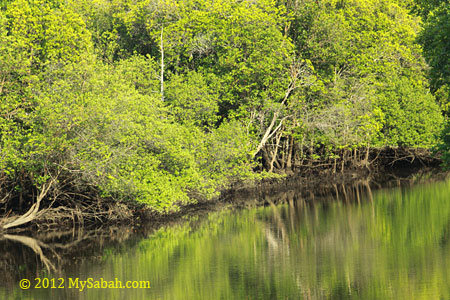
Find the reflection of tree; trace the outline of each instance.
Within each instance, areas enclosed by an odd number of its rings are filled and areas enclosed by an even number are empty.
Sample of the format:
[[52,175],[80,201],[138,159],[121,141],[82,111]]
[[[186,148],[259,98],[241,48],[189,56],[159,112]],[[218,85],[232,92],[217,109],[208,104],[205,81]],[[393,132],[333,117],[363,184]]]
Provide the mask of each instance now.
[[[57,257],[47,248],[40,246],[45,255],[60,271],[65,269],[66,257],[103,256],[101,264],[84,264],[83,272],[111,271],[133,279],[142,278],[152,280],[151,296],[133,299],[159,298],[166,299],[392,299],[413,299],[416,293],[448,295],[448,266],[450,262],[450,246],[445,239],[449,237],[450,203],[448,199],[449,183],[425,184],[409,189],[395,187],[382,191],[370,180],[355,180],[349,185],[332,184],[299,189],[289,188],[283,192],[267,192],[248,204],[250,207],[264,203],[264,207],[240,210],[229,210],[210,213],[204,219],[200,218],[159,229],[146,238],[126,246],[108,247],[107,237],[116,235],[103,232],[82,232],[77,237],[65,240],[55,234],[46,238],[45,243],[61,256],[61,261],[57,267]],[[40,257],[29,247],[15,241],[5,239],[0,245],[0,253],[21,247],[24,256]],[[117,229],[117,246],[130,238],[123,230]],[[8,264],[36,264],[30,259],[25,262],[9,257]],[[410,185],[411,180],[400,178],[400,183]]]
[[[67,231],[55,231],[38,234],[34,237],[30,237],[17,234],[6,234],[0,235],[0,287],[4,286],[8,288],[12,288],[17,286],[17,281],[22,278],[31,278],[40,277],[40,274],[64,276],[64,271],[67,266],[89,259],[97,259],[103,257],[103,251],[110,247],[116,247],[131,239],[134,235],[130,228],[112,227],[105,229],[86,229],[80,228]],[[146,235],[155,229],[149,228],[141,233]]]
[[[432,286],[425,292],[426,298],[443,292],[448,286],[445,264],[450,261],[447,251],[437,246],[445,247],[450,221],[450,204],[447,199],[449,182],[430,186],[426,184],[417,186],[412,189],[394,188],[373,192],[371,184],[364,179],[351,185],[333,185],[327,198],[323,190],[320,197],[314,197],[315,201],[307,201],[288,194],[280,195],[278,203],[288,204],[270,208],[272,212],[257,219],[275,232],[283,232],[279,236],[278,253],[286,255],[287,251],[281,251],[280,247],[286,245],[293,259],[291,263],[299,267],[301,271],[293,269],[293,277],[301,279],[299,285],[304,292],[309,291],[302,296],[306,299],[316,299],[329,298],[344,299],[353,297],[369,299],[413,298],[419,287],[432,281]],[[395,185],[409,185],[414,181],[396,177]],[[387,289],[386,284],[399,287],[395,291]],[[264,200],[272,206],[273,199],[267,198]],[[392,267],[399,274],[391,274]],[[442,262],[429,264],[429,260]],[[297,276],[299,272],[308,276]],[[277,236],[273,233],[265,237]],[[291,224],[296,224],[294,229]],[[370,287],[376,287],[373,291]]]
[[51,250],[55,255],[59,257],[53,249],[49,246],[44,243],[37,240],[33,238],[24,236],[16,235],[12,235],[7,234],[3,235],[3,239],[5,239],[18,242],[28,247],[34,251],[39,257],[41,261],[45,266],[48,271],[49,272],[53,271],[56,272],[56,268],[54,264],[50,262],[50,261],[44,254],[42,248]]

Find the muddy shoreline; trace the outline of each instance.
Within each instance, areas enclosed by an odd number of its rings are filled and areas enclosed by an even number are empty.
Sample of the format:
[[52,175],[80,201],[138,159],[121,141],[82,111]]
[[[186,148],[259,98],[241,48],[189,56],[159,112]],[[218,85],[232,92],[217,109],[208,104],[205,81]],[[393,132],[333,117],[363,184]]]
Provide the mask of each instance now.
[[370,156],[371,162],[370,167],[359,161],[350,162],[339,172],[323,161],[311,162],[307,165],[294,167],[289,173],[284,170],[277,170],[284,177],[268,178],[257,180],[236,182],[220,192],[220,196],[210,200],[198,199],[196,203],[180,206],[179,211],[166,214],[159,213],[141,204],[129,202],[119,202],[109,199],[99,199],[95,209],[99,210],[99,215],[92,218],[84,218],[83,213],[77,206],[71,211],[58,211],[58,207],[54,208],[36,220],[26,225],[0,232],[0,236],[7,233],[19,233],[34,236],[39,233],[67,230],[77,230],[81,228],[88,230],[110,230],[116,226],[133,228],[150,227],[158,227],[178,220],[184,217],[203,214],[226,207],[240,207],[250,205],[264,205],[264,201],[256,200],[288,190],[294,189],[304,191],[303,197],[312,199],[324,193],[328,194],[331,192],[338,193],[338,186],[340,187],[358,182],[377,187],[385,186],[385,182],[391,181],[408,182],[411,177],[422,177],[418,174],[435,174],[432,176],[444,176],[445,172],[440,167],[440,159],[432,156],[429,151],[421,149],[397,149],[388,148],[372,152]]

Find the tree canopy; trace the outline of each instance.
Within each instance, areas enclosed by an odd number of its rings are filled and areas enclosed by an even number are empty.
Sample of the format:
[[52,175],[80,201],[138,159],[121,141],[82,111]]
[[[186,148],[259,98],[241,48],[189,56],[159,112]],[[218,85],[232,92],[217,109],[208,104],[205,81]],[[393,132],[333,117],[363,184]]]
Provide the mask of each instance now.
[[261,176],[254,170],[287,170],[322,159],[340,159],[344,165],[347,153],[368,153],[372,147],[432,147],[437,145],[449,104],[449,6],[447,2],[384,0],[292,0],[283,2],[271,0],[240,1],[236,0],[99,0],[93,1],[14,0],[2,2],[0,10],[0,169],[1,187],[16,191],[9,207],[17,206],[17,199],[32,195],[53,177],[54,190],[74,189],[120,200],[132,199],[146,204],[159,211],[175,210],[180,204],[211,197],[233,181]]

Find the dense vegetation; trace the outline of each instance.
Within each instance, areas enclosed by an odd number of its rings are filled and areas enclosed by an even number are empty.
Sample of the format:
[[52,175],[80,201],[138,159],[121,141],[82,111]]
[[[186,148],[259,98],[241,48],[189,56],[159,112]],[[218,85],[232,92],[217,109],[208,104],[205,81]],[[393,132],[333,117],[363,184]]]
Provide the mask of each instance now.
[[[367,166],[369,149],[384,147],[433,147],[439,143],[438,137],[449,111],[450,76],[449,5],[446,1],[356,0],[291,0],[286,2],[267,0],[244,1],[226,0],[95,0],[15,0],[0,2],[0,199],[4,215],[11,210],[24,210],[38,199],[36,212],[42,199],[61,201],[65,198],[98,196],[119,200],[137,200],[159,211],[169,211],[198,198],[211,198],[221,188],[236,180],[258,176],[255,170],[287,170],[321,160],[338,161],[342,171],[348,157],[358,158]],[[450,132],[444,131],[440,151],[450,160]]]

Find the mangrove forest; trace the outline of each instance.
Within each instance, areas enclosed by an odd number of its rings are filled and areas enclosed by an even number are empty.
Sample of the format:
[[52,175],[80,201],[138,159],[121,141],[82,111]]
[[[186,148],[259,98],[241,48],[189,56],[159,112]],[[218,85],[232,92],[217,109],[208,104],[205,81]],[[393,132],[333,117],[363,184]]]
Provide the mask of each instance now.
[[297,174],[345,174],[349,170],[366,170],[411,163],[450,165],[450,3],[444,0],[76,0],[1,0],[0,5],[0,232],[37,223],[41,229],[66,223],[93,224],[136,220],[145,215],[155,216],[176,212],[193,203],[215,199],[224,191],[241,182],[255,182]]

